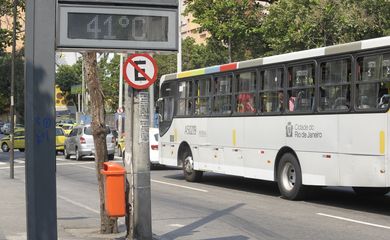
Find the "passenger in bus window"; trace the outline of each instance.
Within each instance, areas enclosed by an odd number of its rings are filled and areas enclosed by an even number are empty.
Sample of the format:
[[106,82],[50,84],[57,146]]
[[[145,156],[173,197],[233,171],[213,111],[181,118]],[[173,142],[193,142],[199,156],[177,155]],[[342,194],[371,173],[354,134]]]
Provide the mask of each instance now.
[[283,91],[278,91],[278,110],[279,112],[283,112],[284,110],[284,95]]
[[237,112],[243,113],[246,112],[256,112],[253,94],[246,93],[242,93],[238,95],[237,100]]

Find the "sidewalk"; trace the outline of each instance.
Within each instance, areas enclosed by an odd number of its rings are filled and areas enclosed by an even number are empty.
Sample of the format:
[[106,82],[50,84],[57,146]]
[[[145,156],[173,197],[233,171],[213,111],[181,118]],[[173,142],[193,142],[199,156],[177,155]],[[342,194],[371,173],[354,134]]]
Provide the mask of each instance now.
[[[9,171],[2,169],[0,172],[0,187],[1,191],[0,198],[0,240],[23,240],[27,239],[26,234],[26,214],[25,191],[24,171],[15,171],[15,179],[9,179]],[[69,240],[78,240],[83,239],[87,240],[124,239],[126,234],[124,225],[119,224],[120,233],[116,234],[104,235],[99,233],[100,219],[98,214],[95,214],[96,217],[78,215],[71,217],[66,209],[57,208],[57,223],[58,239]]]

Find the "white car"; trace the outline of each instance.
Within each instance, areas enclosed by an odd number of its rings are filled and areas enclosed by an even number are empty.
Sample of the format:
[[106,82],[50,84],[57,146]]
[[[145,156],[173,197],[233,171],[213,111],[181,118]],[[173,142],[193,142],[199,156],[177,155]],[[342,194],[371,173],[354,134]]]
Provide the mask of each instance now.
[[158,128],[150,128],[149,131],[149,156],[151,164],[159,164],[159,160],[158,143],[159,133]]

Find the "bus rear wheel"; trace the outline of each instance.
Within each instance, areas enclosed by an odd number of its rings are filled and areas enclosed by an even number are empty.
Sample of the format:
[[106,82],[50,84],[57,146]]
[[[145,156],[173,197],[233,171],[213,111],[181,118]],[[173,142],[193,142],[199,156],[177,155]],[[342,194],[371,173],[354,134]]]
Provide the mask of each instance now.
[[301,169],[299,163],[297,159],[292,153],[287,153],[282,156],[277,169],[277,176],[278,186],[281,194],[283,198],[291,200],[299,200],[305,198],[305,187],[302,183],[302,176]]
[[191,153],[188,149],[184,151],[182,155],[183,167],[183,171],[186,181],[193,182],[199,182],[201,179],[203,175],[203,172],[201,171],[194,170],[193,165],[193,158]]
[[354,192],[358,195],[365,196],[382,196],[390,192],[390,188],[382,187],[353,187]]

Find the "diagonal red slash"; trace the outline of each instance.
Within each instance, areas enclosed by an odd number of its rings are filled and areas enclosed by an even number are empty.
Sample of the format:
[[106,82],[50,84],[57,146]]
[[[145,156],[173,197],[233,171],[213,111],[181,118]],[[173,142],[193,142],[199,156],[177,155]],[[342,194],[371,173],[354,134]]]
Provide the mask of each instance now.
[[138,66],[132,59],[130,60],[129,61],[129,62],[138,72],[150,82],[152,82],[152,79]]

